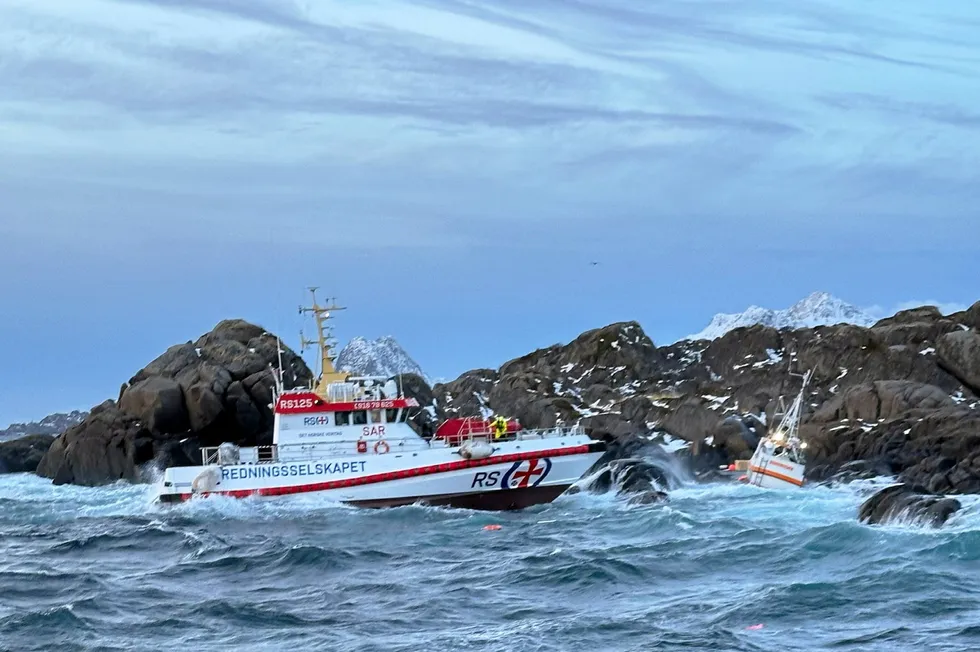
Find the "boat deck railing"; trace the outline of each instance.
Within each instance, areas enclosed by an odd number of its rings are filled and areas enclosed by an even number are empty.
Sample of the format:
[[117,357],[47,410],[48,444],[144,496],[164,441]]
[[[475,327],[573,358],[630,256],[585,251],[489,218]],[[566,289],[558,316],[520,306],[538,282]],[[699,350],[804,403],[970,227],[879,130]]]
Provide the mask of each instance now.
[[331,440],[306,444],[285,444],[250,447],[235,447],[225,448],[228,454],[223,458],[221,453],[222,447],[201,447],[203,465],[261,464],[288,461],[320,460],[326,457],[356,457],[364,455],[391,454],[400,454],[440,448],[457,448],[467,442],[486,442],[492,444],[513,441],[527,441],[584,435],[584,429],[578,426],[538,429],[528,429],[507,433],[496,439],[492,433],[470,433],[454,436],[450,439],[434,438],[427,440],[417,437],[366,440],[362,439]]
[[523,441],[584,435],[586,431],[580,426],[573,426],[569,427],[560,427],[536,429],[525,429],[505,433],[498,437],[491,432],[467,432],[449,436],[445,438],[434,438],[429,441],[430,447],[456,447],[470,441],[476,441],[492,443],[511,441]]

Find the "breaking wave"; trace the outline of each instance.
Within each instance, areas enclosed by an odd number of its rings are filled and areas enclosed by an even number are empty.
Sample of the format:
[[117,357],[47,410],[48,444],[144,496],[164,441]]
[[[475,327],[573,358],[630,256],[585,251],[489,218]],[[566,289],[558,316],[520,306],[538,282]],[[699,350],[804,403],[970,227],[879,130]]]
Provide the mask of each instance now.
[[227,650],[643,650],[648,649],[809,650],[979,649],[980,611],[976,589],[980,556],[980,501],[973,496],[942,530],[908,524],[871,527],[856,522],[858,504],[886,481],[789,491],[763,490],[736,484],[695,484],[680,470],[669,478],[669,502],[634,506],[612,492],[582,492],[518,513],[488,513],[418,506],[376,511],[354,509],[311,494],[276,500],[215,498],[169,507],[153,505],[148,487],[119,484],[104,488],[56,487],[31,475],[0,476],[0,647],[18,650],[192,649]]

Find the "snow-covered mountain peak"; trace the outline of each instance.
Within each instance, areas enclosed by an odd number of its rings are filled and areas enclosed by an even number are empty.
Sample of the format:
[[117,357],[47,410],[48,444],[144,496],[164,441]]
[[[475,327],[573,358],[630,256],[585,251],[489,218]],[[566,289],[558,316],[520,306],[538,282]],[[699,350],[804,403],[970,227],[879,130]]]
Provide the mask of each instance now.
[[839,323],[848,323],[863,326],[871,326],[876,320],[860,309],[837,298],[825,292],[815,292],[793,306],[786,312],[786,318],[791,327],[809,327]]
[[359,336],[351,339],[337,357],[335,366],[341,370],[363,375],[391,377],[400,374],[410,373],[419,375],[429,383],[429,379],[418,365],[392,336],[385,336],[372,340]]
[[826,292],[815,292],[788,308],[780,310],[776,310],[753,306],[740,313],[730,314],[722,313],[715,315],[707,327],[699,333],[688,336],[689,340],[715,339],[737,328],[759,324],[777,328],[809,328],[821,325],[828,325],[846,323],[870,327],[876,320],[860,309],[837,298]]

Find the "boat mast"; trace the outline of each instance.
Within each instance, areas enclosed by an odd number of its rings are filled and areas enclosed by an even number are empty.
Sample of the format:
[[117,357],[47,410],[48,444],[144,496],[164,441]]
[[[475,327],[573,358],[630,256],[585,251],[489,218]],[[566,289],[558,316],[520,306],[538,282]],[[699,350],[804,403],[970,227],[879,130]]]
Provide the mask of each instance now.
[[317,340],[307,340],[301,335],[301,350],[305,350],[306,346],[317,345],[320,352],[320,373],[313,391],[322,397],[326,399],[328,385],[335,382],[345,382],[349,377],[349,373],[337,371],[334,366],[334,358],[332,351],[333,338],[329,336],[327,322],[331,317],[330,312],[346,309],[336,305],[332,300],[330,306],[321,306],[317,303],[316,294],[317,287],[309,288],[312,298],[312,306],[308,307],[299,306],[299,314],[312,313],[316,321],[317,329]]
[[812,372],[812,370],[808,370],[803,376],[803,381],[801,389],[796,399],[791,406],[782,423],[788,424],[787,439],[792,440],[797,438],[799,423],[801,417],[805,391]]

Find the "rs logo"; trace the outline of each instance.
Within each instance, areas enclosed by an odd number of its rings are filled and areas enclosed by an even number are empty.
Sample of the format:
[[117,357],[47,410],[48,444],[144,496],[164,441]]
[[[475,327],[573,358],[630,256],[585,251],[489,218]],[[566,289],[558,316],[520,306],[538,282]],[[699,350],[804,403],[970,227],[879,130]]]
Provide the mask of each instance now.
[[552,466],[550,459],[546,458],[533,459],[515,463],[503,476],[500,483],[500,489],[519,489],[536,487],[546,478]]

